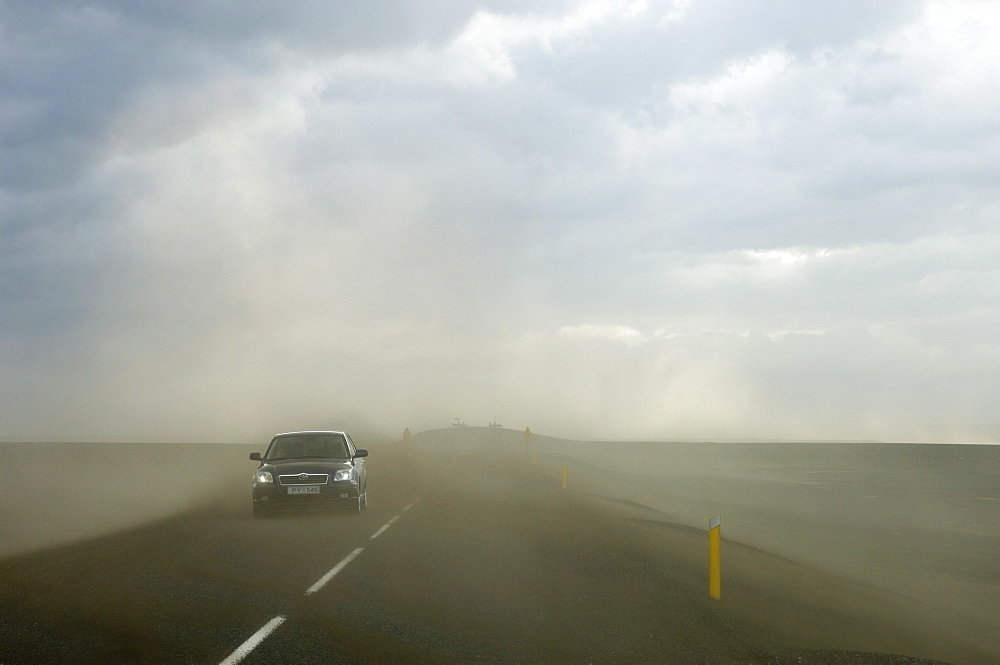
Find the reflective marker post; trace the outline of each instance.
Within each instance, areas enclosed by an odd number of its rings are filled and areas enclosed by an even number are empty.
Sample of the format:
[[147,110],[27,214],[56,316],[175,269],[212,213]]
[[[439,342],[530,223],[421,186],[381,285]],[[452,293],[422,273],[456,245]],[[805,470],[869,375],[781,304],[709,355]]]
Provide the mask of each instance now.
[[717,600],[721,600],[721,565],[720,554],[721,532],[721,514],[711,519],[709,525],[709,592],[711,597]]

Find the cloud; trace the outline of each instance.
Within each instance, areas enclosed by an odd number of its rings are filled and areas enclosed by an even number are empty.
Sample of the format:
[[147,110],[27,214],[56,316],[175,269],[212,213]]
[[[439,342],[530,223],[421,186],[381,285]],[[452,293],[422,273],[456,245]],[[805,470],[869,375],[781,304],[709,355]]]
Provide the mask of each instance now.
[[565,326],[559,329],[559,334],[568,338],[603,339],[621,343],[627,346],[638,346],[647,342],[648,338],[638,331],[627,326],[589,325],[585,324],[577,326]]
[[855,253],[856,249],[837,250],[821,249],[806,250],[797,248],[764,250],[737,250],[727,253],[717,261],[704,262],[706,257],[700,257],[701,262],[694,265],[680,265],[674,271],[674,278],[695,287],[721,283],[738,284],[747,280],[760,281],[788,279],[809,268],[811,264],[831,258],[839,254]]
[[732,3],[706,2],[399,3],[304,3],[278,11],[268,3],[164,5],[7,6],[1,17],[0,170],[0,395],[13,407],[0,424],[0,436],[133,436],[148,430],[182,438],[238,438],[347,410],[391,424],[391,430],[496,416],[579,436],[874,438],[960,436],[990,422],[999,369],[994,330],[1000,321],[997,216],[997,10],[987,3]]

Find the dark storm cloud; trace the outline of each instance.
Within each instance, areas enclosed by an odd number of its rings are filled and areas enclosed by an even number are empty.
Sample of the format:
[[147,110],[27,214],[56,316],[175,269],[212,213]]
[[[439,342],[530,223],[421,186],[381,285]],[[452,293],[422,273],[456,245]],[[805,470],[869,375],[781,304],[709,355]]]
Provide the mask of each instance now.
[[318,55],[440,41],[462,26],[469,13],[460,3],[298,3],[284,7],[265,2],[239,3],[212,2],[192,4],[95,2],[42,3],[6,2],[0,14],[0,26],[6,45],[0,58],[3,121],[0,139],[0,187],[14,191],[60,185],[104,154],[103,143],[107,141],[107,123],[135,92],[154,81],[158,85],[181,84],[192,88],[235,72],[265,72],[274,68],[284,52]]
[[150,80],[193,75],[190,53],[162,39],[161,34],[114,11],[91,4],[4,3],[0,23],[7,45],[0,60],[3,106],[6,110],[0,142],[3,156],[0,185],[7,191],[20,191],[61,186],[102,156],[107,122],[134,89]]

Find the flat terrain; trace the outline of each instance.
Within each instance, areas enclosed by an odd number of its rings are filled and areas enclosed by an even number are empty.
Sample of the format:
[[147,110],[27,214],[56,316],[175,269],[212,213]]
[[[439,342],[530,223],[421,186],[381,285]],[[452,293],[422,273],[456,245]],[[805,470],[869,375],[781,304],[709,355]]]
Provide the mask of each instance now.
[[[615,497],[561,488],[549,468],[524,463],[522,451],[493,445],[473,432],[371,448],[369,462],[371,508],[361,516],[319,513],[255,520],[250,516],[248,479],[254,467],[243,446],[220,446],[239,473],[219,476],[212,485],[222,492],[179,514],[144,525],[58,547],[12,555],[0,562],[0,663],[221,663],[278,616],[284,620],[253,648],[244,647],[244,663],[728,663],[896,665],[940,661],[966,665],[1000,663],[993,635],[978,643],[952,631],[945,616],[935,623],[911,598],[805,566],[749,546],[724,541],[723,601],[707,598],[705,531],[667,520],[663,512]],[[344,560],[348,563],[311,595],[306,592]],[[107,488],[106,501],[125,500]]]

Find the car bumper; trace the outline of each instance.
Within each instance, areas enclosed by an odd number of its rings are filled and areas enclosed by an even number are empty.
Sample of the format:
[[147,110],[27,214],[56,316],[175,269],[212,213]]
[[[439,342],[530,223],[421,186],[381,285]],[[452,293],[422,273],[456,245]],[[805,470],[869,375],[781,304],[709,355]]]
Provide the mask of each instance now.
[[253,503],[257,506],[278,509],[293,508],[325,507],[341,505],[349,505],[357,502],[360,495],[359,485],[354,484],[346,485],[319,485],[319,493],[305,494],[289,494],[290,486],[272,485],[259,485],[254,487],[252,491]]

